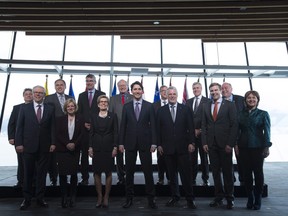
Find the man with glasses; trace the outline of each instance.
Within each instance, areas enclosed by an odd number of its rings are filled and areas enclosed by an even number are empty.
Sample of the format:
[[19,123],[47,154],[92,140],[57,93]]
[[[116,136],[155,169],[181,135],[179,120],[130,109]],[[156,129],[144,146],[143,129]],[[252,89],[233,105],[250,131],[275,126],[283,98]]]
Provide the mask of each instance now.
[[48,207],[48,204],[44,201],[44,197],[46,182],[46,178],[49,159],[49,153],[55,151],[54,124],[54,111],[52,106],[43,103],[45,95],[45,88],[41,86],[35,86],[33,89],[33,102],[22,105],[17,122],[16,136],[15,141],[16,151],[19,153],[23,153],[24,171],[24,177],[23,190],[24,200],[20,206],[20,210],[26,210],[31,205],[31,201],[33,194],[33,190],[32,186],[34,175],[36,175],[36,188],[35,195],[38,207]]

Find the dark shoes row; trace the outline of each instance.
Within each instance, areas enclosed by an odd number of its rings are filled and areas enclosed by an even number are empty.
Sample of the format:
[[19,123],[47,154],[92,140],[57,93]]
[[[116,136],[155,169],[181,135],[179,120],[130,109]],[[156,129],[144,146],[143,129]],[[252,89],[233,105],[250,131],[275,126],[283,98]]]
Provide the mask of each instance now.
[[62,208],[68,208],[68,207],[72,208],[76,206],[75,199],[76,198],[72,198],[69,200],[66,198],[62,198],[61,204]]
[[[126,200],[122,205],[122,207],[126,209],[131,207],[133,204],[133,199],[131,198],[127,198]],[[153,209],[157,209],[158,207],[156,204],[155,200],[152,198],[150,199],[148,199],[148,204],[149,208]]]
[[[20,210],[25,210],[29,207],[31,206],[31,200],[24,199],[20,206]],[[46,200],[41,199],[37,199],[36,203],[37,205],[38,206],[44,208],[48,208],[49,206],[47,202],[44,201]]]
[[[208,205],[211,207],[219,207],[223,205],[223,200],[215,199]],[[227,203],[226,208],[230,210],[234,208],[234,201],[232,200],[227,200]]]

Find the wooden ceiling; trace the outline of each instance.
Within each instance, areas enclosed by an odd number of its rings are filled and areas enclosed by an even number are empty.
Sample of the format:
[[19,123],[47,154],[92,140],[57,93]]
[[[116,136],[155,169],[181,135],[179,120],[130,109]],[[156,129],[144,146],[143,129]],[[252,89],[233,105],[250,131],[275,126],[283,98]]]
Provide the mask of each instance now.
[[138,39],[201,39],[205,42],[252,42],[261,41],[265,42],[280,41],[288,41],[288,0],[276,0],[268,1],[258,0],[222,1],[212,0],[208,1],[204,0],[200,1],[192,0],[188,1],[156,0],[122,1],[120,0],[68,1],[27,1],[15,0],[4,1],[0,0],[0,31],[24,31],[30,35],[119,35],[123,38]]

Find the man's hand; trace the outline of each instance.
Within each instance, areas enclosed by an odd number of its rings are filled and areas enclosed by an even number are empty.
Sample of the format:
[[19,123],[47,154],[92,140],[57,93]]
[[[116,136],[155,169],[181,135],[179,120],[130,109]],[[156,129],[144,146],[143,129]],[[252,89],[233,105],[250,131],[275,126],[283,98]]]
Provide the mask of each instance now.
[[66,146],[67,149],[71,151],[74,151],[75,149],[75,144],[73,143],[68,143]]
[[14,145],[15,143],[14,139],[10,139],[9,142],[9,144]]
[[54,152],[55,148],[56,150],[56,145],[53,145],[53,143],[50,147],[49,152]]
[[123,145],[119,145],[119,152],[124,153],[125,150]]
[[88,150],[88,154],[92,159],[93,157],[93,148],[91,147],[90,146]]
[[16,152],[19,153],[23,153],[24,149],[24,146],[22,145],[20,146],[16,146]]
[[188,152],[191,153],[195,151],[195,146],[196,145],[190,144],[188,146]]
[[156,148],[157,148],[156,145],[151,145],[150,151],[151,153],[155,152]]
[[208,154],[209,153],[209,149],[207,144],[202,146],[204,147],[203,148],[204,152]]
[[91,126],[91,124],[89,123],[84,123],[85,128],[88,130],[90,130]]
[[159,155],[163,155],[164,151],[163,153],[163,150],[162,146],[158,146],[157,151],[161,154]]
[[231,153],[233,148],[231,146],[227,145],[225,147],[225,152],[227,153]]

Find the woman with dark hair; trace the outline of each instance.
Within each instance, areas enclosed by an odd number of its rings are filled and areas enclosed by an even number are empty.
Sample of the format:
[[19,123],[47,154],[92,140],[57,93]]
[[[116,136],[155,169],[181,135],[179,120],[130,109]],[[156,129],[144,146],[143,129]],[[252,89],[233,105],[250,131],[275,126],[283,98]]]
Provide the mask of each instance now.
[[[100,111],[96,114],[92,115],[91,127],[90,130],[89,155],[92,159],[92,165],[94,173],[94,177],[97,194],[97,201],[96,208],[108,208],[109,196],[111,188],[112,182],[112,171],[114,164],[114,158],[117,154],[118,130],[118,124],[117,115],[108,111],[109,100],[107,96],[103,95],[100,95],[97,100],[97,103]],[[106,176],[105,191],[104,198],[102,192],[101,174],[104,172]]]
[[[61,204],[62,208],[73,207],[75,206],[76,193],[77,189],[77,174],[79,161],[79,157],[81,145],[81,141],[83,137],[84,129],[84,122],[80,116],[76,114],[77,110],[77,105],[74,99],[70,98],[66,100],[63,108],[66,115],[56,118],[56,155],[58,166],[61,193],[62,199]],[[68,193],[67,175],[70,175],[70,193]],[[68,194],[70,194],[70,200],[68,203]]]
[[[264,181],[264,177],[263,168],[264,158],[269,157],[269,148],[272,144],[270,141],[270,118],[268,112],[257,108],[260,100],[259,92],[255,91],[247,91],[244,98],[246,107],[239,115],[239,135],[237,144],[235,147],[236,154],[238,154],[240,159],[243,164],[244,177],[244,181],[248,197],[247,206],[246,204],[247,209],[251,209],[258,210],[261,208],[261,200],[263,189]],[[253,187],[253,173],[254,175],[255,183],[255,187]]]

